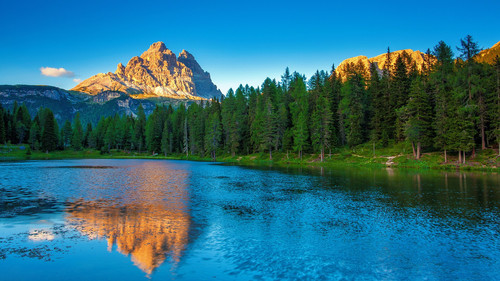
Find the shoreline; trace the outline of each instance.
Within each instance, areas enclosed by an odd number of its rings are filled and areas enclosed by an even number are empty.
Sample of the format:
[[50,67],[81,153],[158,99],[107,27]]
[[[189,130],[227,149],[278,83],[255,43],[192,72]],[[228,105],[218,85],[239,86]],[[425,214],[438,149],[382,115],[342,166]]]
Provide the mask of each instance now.
[[221,155],[214,161],[208,157],[202,157],[195,155],[175,154],[164,156],[164,155],[113,150],[109,153],[102,154],[96,150],[86,150],[76,151],[72,150],[56,151],[48,153],[26,150],[25,146],[12,145],[0,147],[0,162],[31,160],[53,160],[76,159],[135,159],[180,160],[210,162],[217,162],[249,166],[301,167],[320,167],[331,168],[340,167],[389,168],[427,170],[443,170],[491,172],[500,172],[498,164],[499,156],[492,154],[493,150],[486,153],[478,154],[473,160],[460,165],[450,156],[448,163],[442,163],[442,155],[436,152],[424,154],[421,160],[411,159],[411,154],[383,155],[372,157],[364,155],[360,150],[357,154],[346,150],[330,154],[325,154],[325,162],[320,162],[318,154],[307,154],[301,161],[295,153],[274,152],[272,161],[267,153],[233,156],[229,155]]

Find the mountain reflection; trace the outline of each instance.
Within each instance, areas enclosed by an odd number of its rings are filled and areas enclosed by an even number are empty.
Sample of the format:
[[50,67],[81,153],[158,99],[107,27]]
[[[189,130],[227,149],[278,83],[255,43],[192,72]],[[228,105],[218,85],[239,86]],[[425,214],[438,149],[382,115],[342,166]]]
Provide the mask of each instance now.
[[[68,204],[66,218],[68,223],[90,239],[107,239],[109,252],[115,245],[118,252],[130,257],[134,264],[149,275],[164,262],[170,262],[173,268],[177,265],[188,243],[191,220],[187,203],[188,196],[185,181],[187,175],[185,171],[165,170],[165,167],[156,167],[146,167],[140,172],[136,171],[126,175],[122,178],[124,190],[117,190],[116,198],[91,200],[81,199]],[[109,194],[101,195],[99,197],[109,196]]]

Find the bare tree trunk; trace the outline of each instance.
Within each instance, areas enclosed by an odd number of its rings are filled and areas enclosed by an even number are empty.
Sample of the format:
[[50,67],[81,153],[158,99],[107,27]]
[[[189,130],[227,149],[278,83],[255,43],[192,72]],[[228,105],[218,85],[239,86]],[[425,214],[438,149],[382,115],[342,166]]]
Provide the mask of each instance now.
[[416,159],[417,159],[417,153],[416,155],[415,145],[413,141],[412,142],[413,157]]
[[445,148],[444,153],[444,158],[446,164],[447,162],[447,152]]
[[462,154],[460,150],[458,151],[458,155],[459,159],[458,157],[458,163],[460,164],[462,161]]
[[466,162],[466,158],[465,151],[463,151],[463,158],[462,156],[463,164],[467,163]]
[[269,148],[269,155],[271,161],[272,159],[272,150],[273,149]]
[[482,150],[485,150],[486,148],[485,135],[485,131],[484,118],[481,114],[480,122],[481,138]]
[[417,153],[416,158],[418,161],[421,157],[421,143],[419,142],[417,142]]
[[324,154],[324,150],[325,149],[321,148],[320,155],[321,162],[323,162]]

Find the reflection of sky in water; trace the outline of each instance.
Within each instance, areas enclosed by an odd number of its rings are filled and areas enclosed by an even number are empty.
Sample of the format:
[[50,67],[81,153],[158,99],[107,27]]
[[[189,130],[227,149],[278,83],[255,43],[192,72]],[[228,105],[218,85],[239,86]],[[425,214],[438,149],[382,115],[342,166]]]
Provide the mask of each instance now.
[[221,279],[225,280],[376,279],[456,279],[481,280],[495,279],[500,272],[499,236],[500,232],[500,176],[490,174],[465,174],[432,171],[418,173],[398,169],[388,170],[343,169],[339,170],[255,169],[177,161],[117,160],[67,160],[14,163],[0,163],[0,280],[92,280],[117,279],[122,280],[159,279],[192,280]]

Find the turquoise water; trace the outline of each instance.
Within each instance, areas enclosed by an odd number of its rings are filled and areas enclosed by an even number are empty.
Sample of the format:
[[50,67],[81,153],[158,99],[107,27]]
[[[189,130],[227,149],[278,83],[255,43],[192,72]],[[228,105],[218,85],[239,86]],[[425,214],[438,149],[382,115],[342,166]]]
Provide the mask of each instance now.
[[0,162],[0,280],[354,280],[496,280],[500,275],[500,176],[495,174],[348,168],[342,169],[302,169],[254,168],[185,161],[121,160],[61,160],[61,161]]

